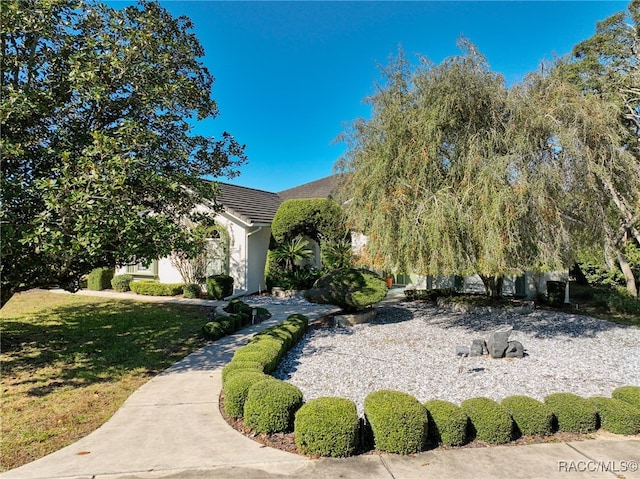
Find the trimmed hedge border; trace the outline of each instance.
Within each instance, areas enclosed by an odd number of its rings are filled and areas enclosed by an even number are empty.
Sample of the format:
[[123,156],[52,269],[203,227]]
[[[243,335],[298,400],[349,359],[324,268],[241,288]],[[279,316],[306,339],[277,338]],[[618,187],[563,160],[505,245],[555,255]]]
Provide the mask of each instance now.
[[244,405],[244,416],[245,424],[257,432],[266,434],[280,432],[286,432],[293,429],[295,413],[303,405],[303,393],[295,385],[270,377],[269,378],[255,383],[249,388],[246,401]]
[[364,405],[365,419],[370,426],[376,448],[382,451],[401,454],[409,454],[419,452],[425,449],[428,433],[428,417],[426,408],[414,397],[404,392],[389,390],[380,390],[371,393],[365,398]]
[[218,316],[212,321],[205,324],[202,329],[202,335],[207,339],[212,340],[216,340],[222,337],[233,333],[242,328],[251,325],[254,316],[252,311],[256,312],[255,317],[258,322],[271,317],[271,313],[267,309],[260,307],[254,308],[236,298],[229,303],[223,310],[229,313],[228,315],[223,314]]
[[359,419],[355,403],[348,399],[337,397],[324,397],[310,400],[306,403],[296,412],[294,424],[295,438],[295,443],[306,456],[345,457],[353,455],[357,449],[359,440]]
[[[549,395],[542,402],[527,396],[509,396],[500,403],[485,397],[467,399],[459,406],[448,401],[432,400],[421,405],[415,397],[403,392],[387,390],[374,391],[365,398],[365,430],[361,429],[362,420],[358,418],[355,402],[339,397],[313,399],[305,404],[302,394],[296,386],[268,375],[288,350],[300,340],[308,328],[308,317],[294,313],[281,323],[257,333],[245,346],[237,349],[231,362],[222,369],[225,414],[232,417],[244,417],[245,423],[257,433],[287,432],[293,427],[295,443],[303,454],[311,456],[345,457],[357,451],[359,437],[371,433],[377,450],[401,454],[410,454],[426,450],[427,442],[449,446],[460,446],[474,439],[493,444],[510,442],[517,434],[542,436],[559,432],[592,432],[599,427],[615,434],[632,435],[640,433],[640,409],[634,405],[640,401],[640,386],[624,386],[613,390],[612,398],[598,397],[586,399],[571,393],[557,393]],[[239,310],[238,300],[229,311]]]
[[554,415],[550,407],[543,403],[527,396],[515,395],[503,399],[501,403],[511,415],[515,424],[516,432],[522,435],[530,435],[545,436],[553,433],[554,419]]
[[467,443],[467,433],[469,425],[469,419],[466,413],[457,405],[451,402],[442,400],[430,400],[424,404],[427,410],[429,419],[428,432],[428,440],[435,444],[440,444],[450,446],[459,446]]
[[623,435],[634,435],[640,433],[640,409],[636,408],[630,404],[616,398],[598,397],[587,398],[587,400],[597,411],[600,423],[600,428],[611,433]]
[[584,398],[572,393],[554,393],[545,397],[544,401],[552,410],[557,420],[558,429],[562,431],[576,433],[586,433],[596,431],[598,424],[598,420],[596,408]]
[[161,283],[151,280],[142,280],[138,281],[134,281],[130,282],[129,286],[132,292],[142,295],[161,296],[174,296],[183,294],[183,283]]
[[475,439],[492,444],[503,444],[511,441],[513,437],[513,420],[507,409],[494,400],[486,397],[478,397],[465,400],[461,404],[462,410],[469,416],[471,424],[471,436]]

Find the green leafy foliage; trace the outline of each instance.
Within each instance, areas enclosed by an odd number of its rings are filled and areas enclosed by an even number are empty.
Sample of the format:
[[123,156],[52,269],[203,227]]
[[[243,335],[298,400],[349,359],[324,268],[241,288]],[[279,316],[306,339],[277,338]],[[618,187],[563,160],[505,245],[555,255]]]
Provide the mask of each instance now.
[[113,268],[104,267],[100,268],[97,268],[91,271],[87,277],[87,288],[91,290],[99,291],[111,288],[111,281],[114,276],[114,272]]
[[228,275],[214,275],[206,278],[207,294],[209,298],[213,299],[220,300],[233,294],[233,290],[234,278]]
[[461,403],[461,407],[468,416],[471,424],[472,437],[477,440],[493,444],[500,444],[509,442],[512,438],[513,426],[513,421],[508,411],[502,405],[491,399],[484,397],[466,399]]
[[314,303],[335,305],[347,311],[363,309],[384,299],[388,291],[385,281],[374,272],[362,269],[338,269],[327,273],[316,281],[313,288],[305,292],[305,298],[309,301]]
[[223,367],[222,372],[222,382],[223,384],[234,374],[239,371],[251,370],[254,371],[263,372],[263,366],[260,362],[252,361],[246,361],[238,359],[232,361]]
[[613,398],[618,399],[624,401],[637,408],[640,409],[640,386],[634,386],[628,385],[619,387],[613,390],[612,395]]
[[142,280],[140,281],[133,281],[129,284],[131,291],[137,294],[156,296],[175,296],[183,293],[183,283],[161,283],[150,280]]
[[224,407],[225,413],[231,417],[243,417],[244,411],[244,406],[247,399],[248,393],[251,386],[266,379],[273,380],[270,376],[258,371],[248,370],[250,371],[240,371],[228,378],[223,384],[224,402]]
[[295,443],[304,454],[312,456],[345,457],[354,454],[358,445],[359,435],[359,419],[355,403],[347,399],[334,397],[315,398],[307,402],[296,412],[294,423]]
[[449,446],[456,446],[463,445],[467,439],[467,432],[469,419],[465,412],[457,405],[448,401],[440,400],[432,400],[425,403],[424,405],[427,410],[429,419],[428,432],[428,437],[429,441],[435,444],[441,444]]
[[183,298],[194,299],[200,298],[202,292],[202,287],[198,284],[192,283],[188,283],[183,286]]
[[283,202],[274,216],[272,224],[272,234],[277,243],[291,240],[297,237],[308,237],[320,243],[324,240],[338,239],[344,237],[346,233],[343,210],[335,201],[328,199],[291,199]]
[[253,384],[248,391],[247,399],[244,406],[244,414],[245,424],[257,432],[266,434],[280,432],[292,431],[296,411],[303,405],[303,394],[297,387],[292,384],[272,378],[270,378]]
[[130,284],[133,279],[133,276],[126,274],[122,274],[116,275],[111,279],[111,285],[114,290],[118,292],[125,292],[130,291]]
[[388,452],[402,454],[411,454],[424,450],[426,443],[428,431],[428,417],[426,408],[412,396],[403,392],[387,390],[381,390],[370,393],[364,400],[364,411],[366,420],[370,426],[372,431],[376,449]]
[[543,436],[553,434],[554,416],[552,410],[548,406],[541,402],[530,397],[518,395],[519,396],[510,396],[502,400],[501,404],[509,413],[512,416],[517,432],[523,435],[536,435]]
[[628,435],[634,435],[640,433],[640,409],[637,408],[619,399],[603,397],[593,397],[586,400],[596,409],[600,422],[600,427],[604,430],[615,434]]
[[174,18],[157,2],[146,2],[117,9],[91,0],[79,7],[75,1],[29,2],[10,0],[2,3],[2,105],[0,109],[2,160],[1,193],[2,305],[14,291],[55,283],[75,292],[82,277],[96,267],[148,262],[168,255],[173,251],[194,252],[193,234],[185,225],[184,218],[198,219],[195,206],[218,195],[216,185],[201,178],[237,175],[237,167],[246,161],[243,147],[226,131],[216,138],[194,134],[189,121],[211,119],[219,115],[216,103],[211,97],[213,77],[200,61],[205,51],[192,31],[193,25],[187,17]]
[[203,326],[202,331],[203,336],[207,339],[212,340],[216,340],[224,336],[225,334],[224,330],[220,322],[216,321],[210,321]]
[[597,412],[593,405],[589,403],[586,399],[571,393],[555,393],[549,395],[544,398],[544,403],[551,409],[557,420],[559,430],[567,432],[584,433],[595,431],[597,428]]

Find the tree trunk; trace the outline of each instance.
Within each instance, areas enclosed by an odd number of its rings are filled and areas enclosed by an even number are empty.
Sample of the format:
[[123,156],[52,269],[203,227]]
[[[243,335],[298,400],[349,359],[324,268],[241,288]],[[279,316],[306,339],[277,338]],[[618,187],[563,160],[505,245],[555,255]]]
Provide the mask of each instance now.
[[634,275],[632,270],[625,257],[620,251],[616,251],[616,255],[622,272],[625,278],[627,291],[635,297],[639,296]]
[[493,297],[498,297],[502,296],[502,289],[504,281],[504,276],[490,276],[480,275],[486,290],[487,295]]

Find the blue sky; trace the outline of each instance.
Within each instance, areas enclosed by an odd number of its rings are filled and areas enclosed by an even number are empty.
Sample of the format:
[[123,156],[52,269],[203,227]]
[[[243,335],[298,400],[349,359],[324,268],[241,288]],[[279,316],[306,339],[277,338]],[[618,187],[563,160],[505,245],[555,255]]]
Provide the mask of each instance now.
[[[374,92],[380,65],[386,65],[400,45],[411,60],[420,54],[437,63],[449,56],[460,53],[455,42],[462,36],[468,38],[487,58],[493,70],[502,74],[510,85],[539,68],[541,61],[569,53],[575,44],[594,35],[596,22],[627,8],[627,1],[491,1],[337,2],[262,2],[195,0],[191,1],[161,0],[160,4],[173,14],[190,16],[195,25],[194,31],[207,53],[202,60],[216,79],[212,92],[221,113],[217,119],[197,125],[196,132],[216,136],[226,130],[246,146],[249,163],[241,167],[241,176],[225,182],[276,192],[330,175],[335,161],[345,152],[345,145],[334,141],[349,123],[359,117],[369,118],[370,109],[362,100]],[[126,2],[108,2],[116,7]]]

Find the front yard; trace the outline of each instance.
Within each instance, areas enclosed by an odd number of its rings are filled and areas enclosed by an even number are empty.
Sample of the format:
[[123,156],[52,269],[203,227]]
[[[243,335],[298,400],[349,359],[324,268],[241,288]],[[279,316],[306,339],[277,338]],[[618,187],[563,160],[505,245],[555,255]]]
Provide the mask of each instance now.
[[37,291],[31,291],[14,296],[0,312],[2,379],[2,426],[0,448],[0,471],[14,468],[59,449],[90,433],[106,421],[120,406],[129,395],[156,374],[204,344],[199,332],[207,320],[207,309],[198,306],[142,303]]

